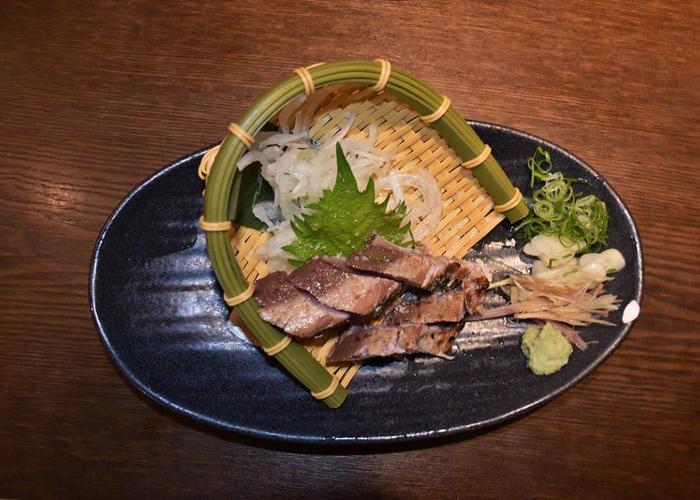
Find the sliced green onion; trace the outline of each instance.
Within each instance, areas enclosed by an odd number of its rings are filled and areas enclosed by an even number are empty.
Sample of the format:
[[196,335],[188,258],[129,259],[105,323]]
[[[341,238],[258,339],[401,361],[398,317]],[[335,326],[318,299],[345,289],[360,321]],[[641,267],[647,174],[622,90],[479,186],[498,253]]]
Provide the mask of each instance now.
[[[527,201],[532,209],[528,216],[515,230],[523,232],[528,242],[537,234],[555,234],[568,243],[578,243],[579,253],[605,246],[608,226],[608,215],[605,203],[594,195],[581,196],[574,191],[573,184],[579,180],[565,177],[561,172],[552,172],[552,163],[550,153],[539,146],[527,162],[531,174],[530,185],[533,189],[532,198]],[[543,183],[539,188],[534,189],[536,183]]]

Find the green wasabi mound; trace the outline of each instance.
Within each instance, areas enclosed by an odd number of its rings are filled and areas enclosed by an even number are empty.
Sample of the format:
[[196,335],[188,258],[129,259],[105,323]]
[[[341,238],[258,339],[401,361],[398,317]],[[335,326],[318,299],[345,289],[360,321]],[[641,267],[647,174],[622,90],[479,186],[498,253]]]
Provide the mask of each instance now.
[[565,337],[552,325],[548,321],[541,330],[532,326],[526,330],[523,336],[521,346],[522,350],[528,359],[528,365],[532,372],[537,375],[548,375],[556,372],[566,365],[572,352],[572,347]]

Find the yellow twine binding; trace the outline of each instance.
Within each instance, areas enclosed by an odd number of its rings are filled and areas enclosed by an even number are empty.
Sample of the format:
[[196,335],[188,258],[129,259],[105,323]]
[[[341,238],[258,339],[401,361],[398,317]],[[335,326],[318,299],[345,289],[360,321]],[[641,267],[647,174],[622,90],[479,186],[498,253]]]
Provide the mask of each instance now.
[[247,300],[253,295],[254,291],[254,286],[251,282],[246,289],[242,292],[232,297],[230,297],[224,294],[224,301],[231,307],[239,305]]
[[369,88],[371,91],[378,92],[382,91],[386,85],[390,77],[391,69],[391,64],[388,60],[382,59],[375,59],[375,62],[379,62],[381,65],[381,72],[377,83]]
[[208,232],[224,231],[228,231],[232,226],[231,221],[215,221],[213,222],[205,220],[203,214],[199,219],[199,224],[202,230]]
[[466,161],[461,164],[465,169],[471,169],[475,168],[480,165],[488,158],[492,151],[491,147],[489,145],[485,145],[485,146],[481,153],[476,157],[470,160]]
[[307,97],[314,93],[315,87],[312,77],[308,69],[304,67],[295,68],[294,72],[301,80],[305,89],[305,93]]
[[421,115],[421,119],[424,123],[429,124],[433,123],[441,118],[444,114],[449,108],[451,104],[450,98],[443,96],[443,100],[441,104],[434,112],[428,115],[422,116]]
[[252,137],[249,133],[242,129],[239,125],[234,122],[230,123],[228,128],[229,132],[236,136],[246,147],[247,149],[251,149],[256,140]]
[[311,395],[316,399],[321,400],[325,399],[329,397],[334,393],[337,388],[339,384],[338,378],[334,375],[332,375],[332,379],[330,384],[326,389],[316,392],[311,392]]
[[512,197],[508,202],[498,205],[494,205],[494,210],[500,213],[504,213],[513,208],[520,203],[521,199],[522,199],[522,195],[519,189],[516,187],[514,193]]
[[198,175],[200,179],[205,180],[208,175],[210,171],[216,156],[221,145],[214,147],[205,153],[202,158],[199,165],[198,170]]
[[285,336],[277,343],[272,346],[268,347],[263,347],[264,352],[269,356],[273,356],[279,353],[287,347],[291,343],[291,339],[289,336]]

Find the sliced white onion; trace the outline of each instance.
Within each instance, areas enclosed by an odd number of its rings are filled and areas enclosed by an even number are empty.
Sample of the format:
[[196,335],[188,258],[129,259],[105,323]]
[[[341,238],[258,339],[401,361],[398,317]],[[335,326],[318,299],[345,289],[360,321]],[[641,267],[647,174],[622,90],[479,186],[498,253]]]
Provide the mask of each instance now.
[[310,96],[304,105],[301,118],[302,128],[308,131],[312,121],[313,117],[320,106],[325,100],[328,95],[336,90],[331,86],[327,86],[320,89]]
[[266,202],[260,202],[253,206],[252,211],[253,215],[270,228],[274,227],[279,221],[281,214],[279,208],[272,202],[268,201]]
[[289,271],[293,268],[287,261],[293,256],[281,248],[292,243],[297,240],[289,221],[285,221],[269,229],[272,235],[270,239],[258,248],[255,254],[266,261],[269,271],[272,272],[280,270]]
[[297,111],[295,115],[295,124],[292,133],[295,134],[299,134],[303,132],[305,128],[301,118],[302,117],[302,113],[301,111]]
[[378,134],[378,125],[374,122],[373,122],[369,125],[368,132],[368,141],[373,147],[376,143],[376,141]]
[[266,156],[259,150],[251,150],[246,153],[241,157],[237,163],[237,168],[241,171],[250,165],[256,162],[260,162],[262,166],[268,163]]
[[432,233],[439,223],[442,217],[443,205],[439,186],[434,178],[426,171],[422,169],[414,173],[393,172],[377,181],[376,186],[377,192],[391,191],[394,199],[392,203],[395,207],[398,202],[405,200],[405,188],[412,187],[420,192],[420,197],[415,200],[406,202],[408,209],[407,218],[411,223],[414,238],[419,242]]
[[284,133],[289,133],[291,127],[289,121],[290,117],[294,115],[306,99],[306,95],[301,95],[291,100],[279,113],[279,126],[280,130]]
[[255,150],[260,150],[272,145],[284,146],[292,143],[299,142],[306,147],[308,137],[308,133],[304,132],[297,133],[277,133],[270,136],[258,144]]
[[522,251],[528,255],[536,257],[545,262],[549,268],[561,266],[574,257],[579,247],[577,244],[565,245],[558,236],[554,235],[539,234],[532,238],[530,242],[525,244]]
[[346,112],[344,116],[346,120],[346,122],[342,128],[332,137],[332,139],[322,146],[321,150],[326,150],[330,149],[335,150],[336,143],[344,138],[352,127],[356,116],[356,114],[351,112]]

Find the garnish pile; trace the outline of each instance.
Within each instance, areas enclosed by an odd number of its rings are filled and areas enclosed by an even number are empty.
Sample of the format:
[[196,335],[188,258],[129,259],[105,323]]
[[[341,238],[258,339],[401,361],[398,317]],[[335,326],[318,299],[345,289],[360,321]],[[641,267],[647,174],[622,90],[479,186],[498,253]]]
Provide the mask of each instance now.
[[308,213],[294,218],[290,224],[297,238],[295,242],[282,248],[296,257],[288,261],[294,266],[298,266],[315,256],[326,255],[348,255],[362,248],[373,234],[378,234],[396,244],[406,246],[412,242],[409,224],[402,222],[406,214],[406,205],[402,202],[392,210],[388,210],[389,195],[380,203],[375,202],[374,180],[370,177],[365,190],[361,192],[358,188],[356,180],[344,154],[341,145],[336,143],[337,171],[336,181],[333,188],[325,191],[318,201],[307,205]]

